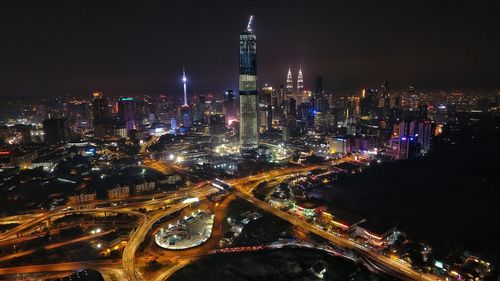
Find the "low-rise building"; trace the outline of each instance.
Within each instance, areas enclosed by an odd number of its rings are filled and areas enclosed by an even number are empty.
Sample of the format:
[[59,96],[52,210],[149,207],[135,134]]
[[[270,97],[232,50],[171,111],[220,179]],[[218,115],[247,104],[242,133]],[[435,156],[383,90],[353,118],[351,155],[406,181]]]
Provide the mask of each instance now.
[[108,198],[111,199],[121,199],[126,198],[130,196],[130,190],[129,186],[125,185],[126,186],[118,186],[113,188],[109,188],[107,194],[108,192]]
[[19,167],[23,167],[30,164],[32,160],[34,160],[35,159],[37,155],[35,151],[18,151],[20,152],[12,153],[10,155],[10,162],[12,166]]
[[180,175],[173,173],[175,174],[171,174],[167,175],[162,179],[157,181],[158,184],[163,184],[170,185],[179,183],[182,179]]
[[156,183],[153,181],[149,182],[145,181],[144,182],[136,184],[135,183],[134,189],[134,193],[138,193],[150,191],[155,189],[156,187]]
[[334,154],[336,153],[341,154],[346,154],[350,152],[351,152],[351,144],[349,139],[337,137],[326,137],[326,141],[328,145],[329,151],[329,153]]
[[396,227],[392,224],[376,219],[370,219],[357,225],[356,224],[354,233],[355,235],[364,239],[369,243],[375,246],[380,247],[386,246],[392,244],[396,240],[397,236]]
[[89,202],[92,202],[96,200],[96,193],[95,191],[92,193],[82,193],[74,195],[69,196],[68,198],[68,202],[71,204],[77,204]]
[[339,229],[346,232],[349,231],[353,231],[357,225],[362,223],[366,221],[363,217],[341,210],[337,209],[333,209],[328,212],[323,212],[322,216],[325,221],[331,223],[334,228]]

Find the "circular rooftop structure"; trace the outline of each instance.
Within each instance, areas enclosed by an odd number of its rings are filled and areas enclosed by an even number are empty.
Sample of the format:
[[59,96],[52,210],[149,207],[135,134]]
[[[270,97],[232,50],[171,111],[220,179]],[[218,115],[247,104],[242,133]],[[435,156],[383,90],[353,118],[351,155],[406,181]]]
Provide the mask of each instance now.
[[195,247],[205,242],[210,238],[212,231],[214,218],[214,214],[207,211],[199,211],[195,212],[188,216],[186,216],[181,219],[175,224],[170,224],[165,228],[161,228],[155,235],[155,243],[162,248],[172,250],[182,250]]

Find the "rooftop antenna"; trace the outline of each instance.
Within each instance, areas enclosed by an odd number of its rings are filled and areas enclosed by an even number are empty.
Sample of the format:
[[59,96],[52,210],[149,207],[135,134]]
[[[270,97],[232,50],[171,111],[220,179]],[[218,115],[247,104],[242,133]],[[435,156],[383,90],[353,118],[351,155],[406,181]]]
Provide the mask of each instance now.
[[252,32],[252,27],[251,27],[253,19],[253,15],[250,15],[250,16],[247,26],[246,30],[250,32]]

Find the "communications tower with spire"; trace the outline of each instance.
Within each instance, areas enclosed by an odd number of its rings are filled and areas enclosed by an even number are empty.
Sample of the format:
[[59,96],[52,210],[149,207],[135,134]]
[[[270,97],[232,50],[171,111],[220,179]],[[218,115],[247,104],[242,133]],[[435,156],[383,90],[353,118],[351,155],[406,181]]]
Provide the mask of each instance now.
[[183,90],[184,90],[183,93],[184,94],[183,99],[183,106],[188,106],[187,93],[187,75],[186,77],[184,66],[183,68],[183,76],[182,74]]
[[183,74],[181,79],[183,84],[183,104],[181,108],[182,122],[183,127],[189,128],[192,125],[191,118],[190,110],[188,102],[187,93],[187,78],[184,67],[183,70]]

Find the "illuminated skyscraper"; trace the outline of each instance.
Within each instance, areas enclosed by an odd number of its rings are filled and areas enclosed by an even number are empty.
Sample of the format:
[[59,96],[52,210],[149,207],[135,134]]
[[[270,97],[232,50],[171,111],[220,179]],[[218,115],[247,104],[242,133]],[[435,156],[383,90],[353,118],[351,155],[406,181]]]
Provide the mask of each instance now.
[[237,120],[237,115],[238,110],[237,107],[238,105],[236,101],[235,94],[234,96],[233,90],[227,90],[224,96],[224,113],[226,120],[226,124],[229,124],[228,125],[234,121]]
[[252,150],[258,148],[260,141],[258,126],[258,105],[257,82],[256,49],[256,37],[252,29],[252,24],[253,16],[250,16],[248,24],[245,30],[240,33],[240,49],[239,72],[239,84],[240,106],[240,145],[242,150],[245,151]]
[[409,100],[409,104],[410,110],[417,110],[419,106],[419,98],[414,87],[413,86],[409,86],[408,89]]
[[102,92],[93,92],[92,109],[92,119],[94,123],[98,123],[102,121],[107,120],[109,117],[108,99],[104,97],[103,98]]
[[291,69],[289,68],[287,76],[286,86],[287,90],[288,95],[289,94],[293,92],[293,80],[292,76]]
[[302,95],[303,89],[304,91],[303,79],[303,75],[300,67],[298,74],[297,83],[297,95]]
[[91,109],[92,109],[92,123],[94,130],[94,135],[98,137],[102,137],[103,136],[108,135],[112,132],[113,126],[113,121],[111,117],[111,111],[109,107],[109,103],[108,99],[103,96],[102,92],[93,92],[93,97]]
[[304,89],[303,80],[303,76],[301,68],[299,68],[299,70],[297,78],[297,85],[296,100],[299,105],[303,103],[304,99]]
[[136,129],[136,118],[137,120],[136,108],[137,104],[135,99],[131,97],[123,97],[118,99],[117,103],[118,107],[118,116],[121,122],[123,122],[125,126],[128,130]]

